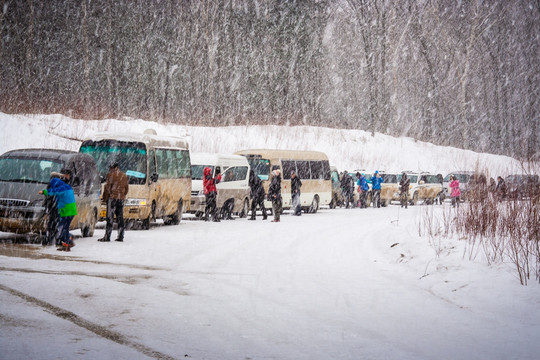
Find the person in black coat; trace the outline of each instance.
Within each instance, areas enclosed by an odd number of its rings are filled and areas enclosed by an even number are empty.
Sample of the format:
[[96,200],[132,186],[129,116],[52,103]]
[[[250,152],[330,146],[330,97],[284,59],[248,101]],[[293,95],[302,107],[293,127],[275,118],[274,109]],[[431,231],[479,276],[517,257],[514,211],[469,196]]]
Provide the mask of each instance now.
[[301,216],[301,211],[300,198],[302,182],[296,174],[295,171],[291,171],[291,191],[292,203],[293,215],[297,216]]
[[280,217],[282,209],[281,185],[280,170],[277,169],[272,171],[273,176],[269,187],[268,196],[272,203],[272,207],[274,218],[273,222],[280,222]]
[[263,220],[267,220],[267,215],[265,205],[264,207],[265,193],[261,179],[256,175],[253,170],[250,170],[249,177],[249,182],[251,197],[251,212],[252,212],[251,216],[248,220],[256,220],[256,209],[258,205],[262,212]]
[[410,179],[408,178],[406,173],[403,173],[399,184],[400,188],[400,199],[401,207],[403,207],[407,208],[408,206],[408,194],[410,183]]

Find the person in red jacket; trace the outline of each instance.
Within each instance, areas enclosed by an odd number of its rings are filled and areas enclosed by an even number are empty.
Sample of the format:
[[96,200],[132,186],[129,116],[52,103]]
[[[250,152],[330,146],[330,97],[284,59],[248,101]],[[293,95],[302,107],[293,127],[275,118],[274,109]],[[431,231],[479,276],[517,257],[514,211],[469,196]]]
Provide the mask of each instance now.
[[205,196],[206,203],[204,220],[207,221],[209,220],[208,216],[211,215],[213,221],[218,222],[220,221],[217,215],[217,205],[216,207],[217,193],[216,185],[221,181],[221,176],[218,172],[215,177],[212,177],[212,169],[209,167],[205,167],[203,173],[203,188]]

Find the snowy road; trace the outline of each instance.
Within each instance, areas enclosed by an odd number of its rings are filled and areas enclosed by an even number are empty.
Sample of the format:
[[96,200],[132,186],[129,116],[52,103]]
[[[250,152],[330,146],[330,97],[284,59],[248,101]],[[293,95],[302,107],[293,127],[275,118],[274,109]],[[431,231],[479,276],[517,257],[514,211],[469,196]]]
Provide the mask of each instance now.
[[245,359],[536,359],[540,350],[537,335],[540,328],[540,287],[533,282],[529,287],[520,286],[509,265],[487,266],[479,256],[469,262],[464,240],[446,239],[434,246],[427,237],[418,237],[420,219],[430,208],[438,215],[444,206],[418,206],[403,210],[396,206],[378,209],[323,209],[317,214],[295,217],[284,215],[280,224],[242,219],[218,223],[185,220],[178,226],[154,225],[150,231],[128,231],[125,243],[100,243],[95,240],[103,234],[103,223],[93,238],[80,238],[70,254],[35,245],[11,244],[12,235],[0,232],[0,302],[0,354],[2,359],[38,358],[43,359],[144,359],[148,358]]

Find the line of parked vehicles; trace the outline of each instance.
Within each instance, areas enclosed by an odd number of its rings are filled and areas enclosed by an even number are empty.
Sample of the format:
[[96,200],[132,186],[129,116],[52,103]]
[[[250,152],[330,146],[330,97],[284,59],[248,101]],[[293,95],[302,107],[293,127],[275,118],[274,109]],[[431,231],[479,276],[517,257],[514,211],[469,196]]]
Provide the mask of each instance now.
[[[338,169],[330,166],[328,158],[323,152],[261,149],[240,150],[234,154],[191,153],[185,137],[159,136],[151,129],[141,134],[119,133],[98,133],[84,140],[78,152],[52,149],[23,149],[8,151],[0,156],[0,231],[19,233],[45,233],[47,225],[47,210],[44,197],[37,193],[46,187],[53,172],[66,168],[72,171],[70,183],[74,190],[78,210],[78,214],[72,222],[72,229],[80,228],[83,237],[93,236],[96,223],[106,218],[106,206],[101,200],[102,188],[111,162],[118,162],[120,169],[128,176],[129,188],[124,207],[124,217],[130,227],[138,222],[143,229],[149,229],[152,221],[163,219],[165,224],[178,224],[186,211],[200,217],[204,214],[205,199],[202,189],[202,175],[204,167],[210,167],[213,175],[220,173],[223,179],[218,185],[218,209],[227,209],[241,217],[247,217],[250,207],[249,171],[253,171],[262,181],[267,193],[272,171],[279,168],[282,175],[283,209],[292,207],[290,173],[294,170],[302,182],[301,207],[306,213],[316,213],[321,206],[337,207],[343,203]],[[441,202],[447,194],[448,177],[427,173],[406,172],[411,180],[409,193],[411,204]],[[398,186],[401,174],[381,172],[384,180],[381,192],[381,202],[384,207],[392,201],[399,201]],[[467,192],[466,186],[473,173],[454,172],[462,184],[462,192]],[[539,176],[533,176],[532,180],[540,190]],[[355,204],[358,199],[358,187],[355,185]],[[265,206],[271,209],[271,203],[267,200]],[[523,180],[512,176],[507,179]],[[355,177],[357,170],[350,174]]]

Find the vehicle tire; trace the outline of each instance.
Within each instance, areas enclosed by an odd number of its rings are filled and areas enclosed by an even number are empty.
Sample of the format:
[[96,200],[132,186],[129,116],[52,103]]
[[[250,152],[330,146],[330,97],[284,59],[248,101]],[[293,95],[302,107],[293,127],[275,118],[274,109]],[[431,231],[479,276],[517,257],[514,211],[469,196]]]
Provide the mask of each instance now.
[[414,205],[413,206],[417,204],[418,202],[418,193],[416,192],[415,191],[410,202],[410,205]]
[[92,216],[90,217],[90,221],[89,223],[84,225],[81,230],[82,236],[83,237],[92,237],[94,234],[95,227],[97,222],[97,209],[94,208],[92,212]]
[[315,195],[309,208],[308,209],[308,213],[312,213],[313,214],[317,212],[319,208],[319,197],[316,195]]
[[153,220],[155,221],[155,215],[156,205],[155,201],[153,201],[151,207],[151,212],[148,217],[147,219],[143,219],[142,222],[142,226],[141,226],[143,230],[149,230],[150,228],[150,221]]
[[242,209],[238,215],[240,218],[244,218],[247,217],[248,214],[250,209],[249,206],[249,200],[246,198],[244,201]]
[[381,202],[381,207],[386,207],[387,205],[387,204],[386,200],[381,200],[380,204]]
[[182,219],[183,209],[183,203],[182,199],[178,201],[178,204],[176,212],[171,216],[170,224],[175,225],[181,224],[180,223]]

